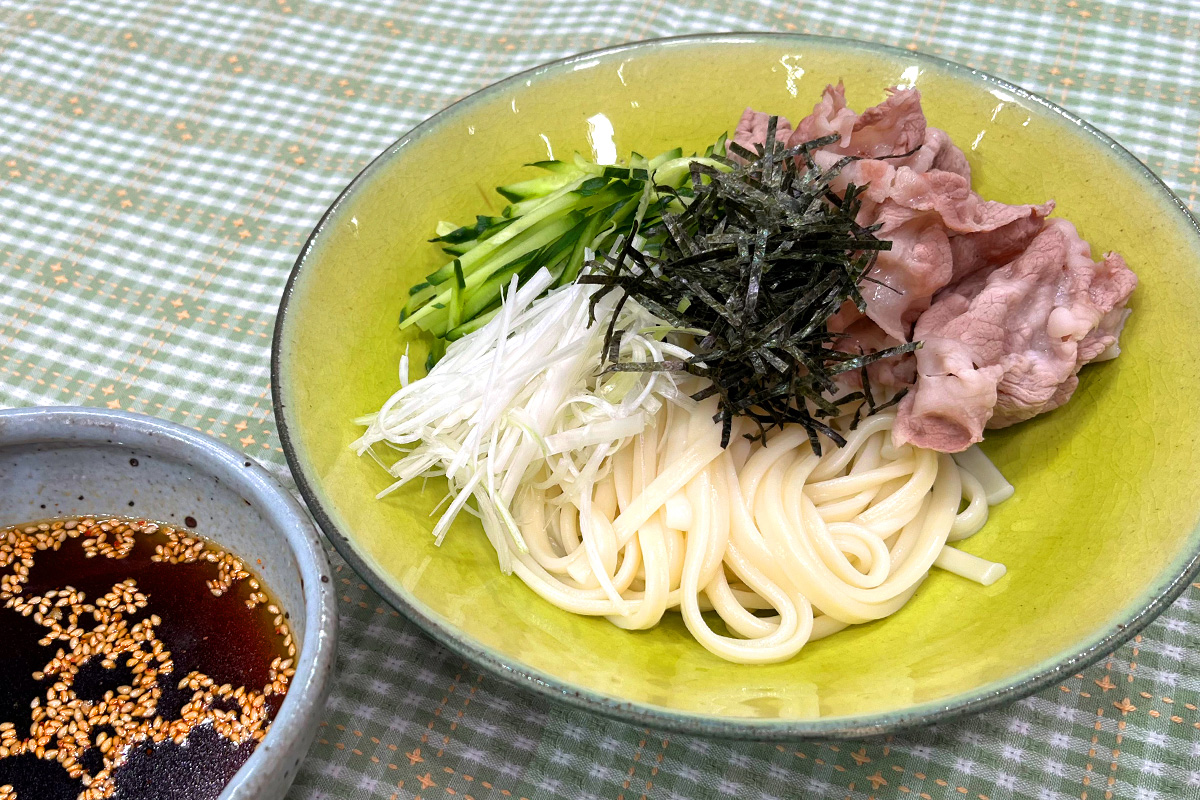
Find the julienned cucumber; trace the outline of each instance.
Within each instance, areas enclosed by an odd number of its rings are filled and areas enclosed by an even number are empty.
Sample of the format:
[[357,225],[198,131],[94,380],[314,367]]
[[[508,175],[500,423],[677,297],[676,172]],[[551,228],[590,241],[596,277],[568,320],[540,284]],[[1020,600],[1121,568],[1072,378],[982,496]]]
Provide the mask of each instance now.
[[[576,155],[571,161],[550,160],[527,165],[544,171],[544,175],[498,187],[496,191],[510,203],[499,216],[477,216],[473,224],[455,227],[452,223],[439,223],[434,240],[452,259],[411,289],[399,322],[402,330],[414,325],[440,339],[454,340],[484,325],[494,314],[514,274],[520,284],[544,267],[555,277],[555,287],[575,281],[589,252],[607,252],[618,240],[631,234],[636,219],[643,234],[661,226],[661,212],[687,194],[690,177],[687,162],[698,157],[684,158],[679,147],[648,159],[634,152],[626,164],[600,165]],[[707,152],[724,154],[724,139]]]

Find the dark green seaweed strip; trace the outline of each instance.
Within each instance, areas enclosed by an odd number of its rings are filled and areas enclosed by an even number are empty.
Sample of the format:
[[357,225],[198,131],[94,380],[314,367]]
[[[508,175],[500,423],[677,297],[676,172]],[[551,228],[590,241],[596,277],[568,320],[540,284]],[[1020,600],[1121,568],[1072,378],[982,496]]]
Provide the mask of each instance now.
[[[916,342],[871,353],[849,353],[834,349],[838,335],[828,332],[827,321],[847,302],[865,308],[859,288],[880,252],[892,244],[875,236],[876,228],[857,224],[863,189],[852,184],[839,194],[831,186],[852,157],[844,157],[827,169],[817,167],[811,152],[837,140],[836,134],[788,148],[775,139],[776,118],[769,119],[767,141],[753,152],[734,142],[723,143],[728,156],[712,156],[724,169],[692,163],[689,188],[660,192],[685,204],[682,212],[661,211],[661,223],[644,227],[645,236],[662,236],[651,247],[634,248],[634,230],[617,254],[595,260],[578,280],[603,287],[593,295],[593,304],[612,291],[621,292],[618,307],[631,297],[675,328],[707,330],[690,359],[640,363],[618,361],[618,333],[610,323],[603,351],[606,369],[614,371],[681,371],[708,378],[712,385],[694,395],[697,400],[716,395],[724,445],[728,443],[733,417],[743,414],[756,422],[760,438],[779,426],[796,422],[805,428],[815,451],[820,453],[820,434],[841,445],[845,440],[827,421],[844,413],[849,403],[859,403],[856,414],[873,413],[895,402],[877,406],[865,371],[868,363],[914,351]],[[863,391],[842,392],[836,378],[856,370],[862,378]]]

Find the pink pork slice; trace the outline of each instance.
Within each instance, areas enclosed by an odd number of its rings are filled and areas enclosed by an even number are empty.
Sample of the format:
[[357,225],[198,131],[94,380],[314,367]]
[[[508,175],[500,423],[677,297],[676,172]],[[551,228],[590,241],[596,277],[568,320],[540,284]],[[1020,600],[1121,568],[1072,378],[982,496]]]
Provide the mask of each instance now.
[[[1041,228],[1043,218],[1053,209],[1052,204],[1012,206],[982,199],[970,189],[970,170],[966,158],[943,130],[927,127],[917,89],[892,89],[884,102],[857,115],[846,106],[843,85],[828,86],[812,113],[798,123],[788,143],[792,147],[820,136],[836,134],[842,138],[813,154],[818,167],[829,168],[846,155],[861,159],[844,166],[833,190],[843,192],[849,183],[866,187],[859,223],[882,226],[876,235],[893,243],[892,251],[882,251],[862,290],[868,317],[896,342],[908,341],[916,319],[928,308],[936,291],[987,264],[1004,263],[1023,249]],[[848,330],[862,315],[849,303],[831,322],[832,331]]]
[[1127,313],[1125,305],[1138,280],[1119,255],[1108,252],[1100,263],[1092,260],[1089,246],[1068,221],[1052,218],[1023,253],[1006,266],[989,272],[979,271],[941,293],[931,308],[918,319],[914,336],[924,343],[916,358],[918,378],[914,389],[901,401],[892,440],[946,452],[958,452],[983,439],[984,427],[1002,428],[1065,404],[1077,386],[1079,369],[1115,346]]

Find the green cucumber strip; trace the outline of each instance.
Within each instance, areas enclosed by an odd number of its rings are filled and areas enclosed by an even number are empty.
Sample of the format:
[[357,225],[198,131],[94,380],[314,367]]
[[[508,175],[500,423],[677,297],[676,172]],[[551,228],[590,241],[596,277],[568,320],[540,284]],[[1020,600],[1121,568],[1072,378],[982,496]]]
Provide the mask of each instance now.
[[457,244],[476,239],[486,239],[509,224],[511,220],[501,217],[496,217],[477,215],[475,225],[457,227],[447,232],[442,232],[443,223],[439,223],[437,230],[438,236],[429,241],[435,242],[444,242],[452,244]]
[[588,218],[582,231],[572,247],[572,251],[557,285],[561,286],[574,282],[582,266],[585,255],[585,249],[592,246],[606,220],[605,215],[595,214]]
[[[589,198],[618,182],[608,179],[588,176],[572,191],[581,198]],[[536,198],[507,206],[502,213],[506,216],[519,217],[531,212],[554,196],[548,196],[543,198]]]
[[[484,259],[502,245],[541,221],[567,212],[578,203],[579,198],[573,194],[573,190],[580,182],[574,182],[563,187],[545,198],[545,202],[529,213],[514,220],[502,231],[483,242],[461,258],[463,272],[471,273],[471,267]],[[445,281],[434,281],[430,280],[435,283]]]
[[[450,341],[461,338],[487,324],[500,310],[500,301],[515,272],[518,272],[517,285],[521,285],[534,275],[542,266],[547,266],[553,276],[558,276],[563,260],[557,265],[543,265],[538,257],[546,251],[540,251],[523,260],[523,264],[515,269],[511,269],[512,265],[505,267],[506,276],[501,280],[499,275],[489,278],[486,284],[477,292],[473,304],[469,302],[464,312],[470,315],[467,321],[438,335]],[[545,249],[551,249],[555,245],[550,245]]]
[[648,179],[648,173],[646,169],[642,168],[611,166],[605,166],[601,176],[608,179],[625,180],[633,180],[644,181]]
[[519,274],[518,286],[522,284],[542,267],[552,270],[554,265],[569,258],[575,244],[586,227],[588,220],[580,215],[578,224],[537,250],[511,261],[495,272],[485,281],[476,288],[467,291],[463,318],[467,320],[489,305],[492,299],[498,296],[499,290],[508,284],[513,274]]
[[403,313],[403,317],[406,318],[410,316],[436,296],[438,287],[426,282],[419,287],[421,288],[414,287],[404,307]]
[[[479,246],[464,254],[461,265],[466,273],[470,273],[474,263],[540,220],[556,214],[572,204],[567,201],[563,201],[563,197],[569,197],[577,184],[582,183],[582,178],[556,190],[545,197],[535,200],[536,207],[531,208],[529,213],[518,219],[503,219],[501,223],[495,223],[482,234]],[[449,280],[452,274],[449,262],[426,278],[433,285],[440,285]],[[500,218],[478,218],[495,220]]]
[[626,224],[628,219],[639,206],[640,202],[640,196],[634,196],[615,206],[594,238],[590,246],[598,253],[606,252],[617,234],[627,234],[631,229],[631,225]]
[[526,164],[526,166],[538,168],[551,172],[558,173],[577,173],[578,168],[575,164],[566,162],[559,160],[545,160]]
[[666,151],[651,159],[648,165],[648,169],[652,171],[668,161],[682,157],[683,153],[682,148],[678,147],[673,149]]
[[518,285],[525,283],[543,264],[532,260],[520,268],[508,267],[492,276],[489,280],[475,290],[474,294],[464,307],[463,319],[469,321],[497,303],[511,281],[513,275],[518,274]]
[[451,313],[442,313],[441,309],[427,315],[417,323],[418,327],[439,336],[488,307],[497,301],[505,287],[509,285],[513,274],[518,274],[518,285],[524,283],[541,268],[546,268],[557,281],[570,257],[573,244],[586,226],[586,219],[576,214],[577,223],[568,231],[557,236],[539,249],[497,271],[493,271],[489,278],[477,286],[467,290],[463,295],[464,303],[461,315],[456,321]]
[[629,184],[615,183],[605,191],[588,199],[596,204],[588,210],[587,227],[579,229],[579,240],[572,242],[572,253],[565,263],[562,276],[555,285],[561,286],[574,281],[582,267],[584,256],[584,249],[588,247],[596,248],[596,242],[605,237],[606,231],[615,216],[618,225],[637,204],[637,200],[642,194],[644,184],[633,183]]
[[437,270],[427,276],[427,281],[431,286],[438,287],[448,282],[453,278],[456,264],[461,269],[460,257],[458,257],[445,264]]
[[440,339],[438,339],[430,343],[429,350],[425,365],[426,372],[429,372],[441,357],[445,354],[446,342]]
[[511,263],[495,273],[481,285],[472,291],[463,308],[463,320],[469,321],[494,303],[499,296],[501,291],[509,282],[514,274],[520,275],[519,284],[524,282],[528,277],[525,273],[537,254],[532,252],[527,257]]
[[550,196],[538,197],[508,205],[502,212],[502,215],[508,218],[518,218],[531,212],[539,206],[546,202]]
[[[472,319],[494,304],[515,274],[521,283],[542,266],[549,270],[559,285],[574,280],[582,266],[585,249],[606,235],[606,228],[621,226],[637,204],[630,201],[643,193],[651,162],[639,155],[630,160],[636,168],[600,167],[576,155],[574,163],[556,161],[533,164],[552,174],[534,180],[542,183],[523,182],[505,187],[515,194],[560,184],[544,196],[523,200],[506,207],[503,217],[477,217],[476,224],[447,231],[448,223],[437,230],[445,240],[445,249],[457,257],[430,274],[425,284],[414,287],[400,319],[402,329],[413,325],[440,336],[449,331],[464,332]],[[463,238],[470,233],[476,238]]]
[[[483,257],[502,251],[500,246],[512,240],[516,240],[525,229],[533,229],[535,221],[561,218],[564,213],[593,213],[593,209],[598,209],[641,191],[641,184],[633,188],[618,182],[609,182],[599,178],[592,178],[580,184],[575,190],[553,199],[547,197],[544,204],[531,213],[521,218],[504,231],[466,254],[459,259],[465,274],[471,274],[481,267]],[[438,285],[449,279],[448,265],[429,277],[431,283]]]
[[595,176],[591,177],[586,180],[576,188],[575,193],[581,197],[589,197],[602,191],[609,186],[610,179],[606,177]]
[[724,157],[728,156],[726,144],[728,138],[726,133],[722,133],[715,143],[706,149],[706,155],[711,156]]
[[[490,262],[490,258],[496,254],[507,244],[545,220],[556,218],[571,212],[573,206],[578,204],[580,199],[567,192],[552,200],[548,198],[537,210],[515,221],[502,232],[490,238],[456,259],[465,274],[470,275]],[[427,281],[434,286],[440,286],[448,282],[453,276],[453,260],[427,276]]]
[[[479,265],[476,270],[469,272],[463,268],[466,288],[471,289],[481,284],[506,263],[526,253],[535,251],[554,241],[567,232],[579,222],[580,216],[577,212],[564,217],[550,221],[517,242],[513,242],[513,247],[502,254],[498,254],[497,263],[491,261]],[[444,304],[449,300],[450,289],[443,289],[410,314],[401,324],[403,328],[416,323],[434,312],[434,303]]]
[[665,162],[654,171],[654,181],[656,185],[666,185],[675,188],[681,187],[690,175],[690,163],[695,162],[706,165],[723,172],[729,172],[732,168],[726,164],[705,156],[691,156],[672,159]]
[[571,172],[554,172],[550,174],[497,187],[495,188],[498,193],[510,201],[515,202],[542,197],[566,185],[576,179],[578,175]]
[[538,269],[545,267],[553,273],[557,264],[569,258],[574,244],[587,226],[587,220],[583,219],[571,229],[539,249],[507,264],[474,289],[468,290],[463,312],[463,319],[468,320],[488,306],[498,297],[501,290],[509,284],[513,274],[519,274],[518,285],[525,283]]
[[574,159],[574,165],[582,171],[591,175],[601,175],[603,170],[601,166],[585,159],[581,154],[575,152]]
[[491,309],[475,317],[455,328],[448,330],[444,337],[448,341],[453,341],[475,331],[487,324],[500,310],[498,303],[496,308]]
[[[583,215],[579,210],[572,210],[566,214],[540,223],[495,251],[489,259],[478,264],[470,271],[464,270],[469,285],[476,285],[489,275],[514,260],[537,251],[567,234]],[[469,276],[480,276],[473,279]]]
[[462,295],[465,288],[465,280],[460,265],[455,261],[454,273],[455,277],[451,287],[451,295],[448,313],[448,328],[456,327],[461,323],[463,308],[463,299]]

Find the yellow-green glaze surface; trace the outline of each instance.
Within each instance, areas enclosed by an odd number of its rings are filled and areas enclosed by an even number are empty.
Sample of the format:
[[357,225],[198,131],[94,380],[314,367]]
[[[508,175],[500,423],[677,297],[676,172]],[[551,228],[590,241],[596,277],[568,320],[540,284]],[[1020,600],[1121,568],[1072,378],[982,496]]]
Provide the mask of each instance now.
[[[712,732],[761,735],[852,732],[892,728],[949,710],[974,708],[1016,686],[1031,692],[1040,676],[1118,632],[1177,581],[1198,547],[1200,443],[1200,367],[1191,335],[1200,316],[1200,252],[1192,222],[1132,159],[1057,112],[977,75],[905,53],[800,37],[727,37],[720,41],[682,40],[586,57],[513,79],[457,105],[414,133],[366,172],[319,228],[297,269],[278,331],[277,400],[292,463],[311,503],[336,542],[385,594],[455,647],[613,712],[612,700],[639,720]],[[988,589],[937,570],[897,615],[811,645],[788,664],[742,667],[723,662],[692,641],[676,618],[649,632],[633,633],[555,609],[497,569],[493,552],[472,518],[463,515],[439,550],[429,535],[443,483],[409,487],[379,502],[372,497],[390,481],[377,465],[347,449],[358,432],[349,420],[376,409],[397,387],[397,363],[405,343],[395,326],[408,289],[441,261],[428,239],[438,219],[462,221],[503,207],[491,187],[528,175],[523,162],[605,150],[610,123],[617,154],[702,148],[735,123],[746,105],[798,119],[809,111],[826,83],[844,79],[851,105],[860,110],[883,99],[886,86],[916,83],[931,124],[945,128],[968,155],[979,193],[1009,203],[1053,200],[1099,252],[1119,250],[1141,278],[1119,360],[1086,368],[1070,405],[1021,426],[989,435],[985,448],[1018,491],[964,549],[1008,565],[1008,576]]]

